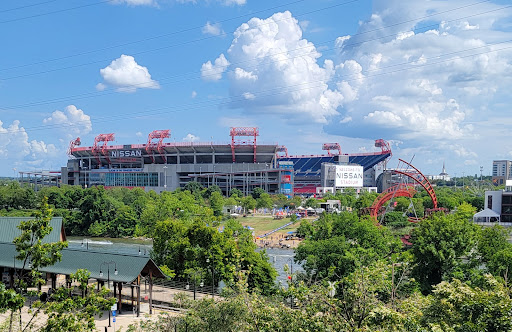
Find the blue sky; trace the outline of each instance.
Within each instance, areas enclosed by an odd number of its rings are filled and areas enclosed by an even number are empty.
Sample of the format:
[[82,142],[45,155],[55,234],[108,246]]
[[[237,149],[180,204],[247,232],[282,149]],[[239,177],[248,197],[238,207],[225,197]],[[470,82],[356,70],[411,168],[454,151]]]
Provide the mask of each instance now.
[[373,139],[382,138],[392,142],[393,158],[387,166],[394,167],[399,157],[408,160],[428,174],[440,173],[443,160],[450,175],[476,174],[483,165],[485,174],[490,174],[493,159],[512,159],[510,103],[509,89],[512,76],[512,8],[509,1],[457,0],[448,1],[356,0],[256,0],[90,0],[22,0],[0,2],[0,175],[11,176],[14,170],[55,169],[66,164],[66,148],[72,138],[80,136],[84,146],[91,146],[96,134],[115,132],[117,144],[145,143],[149,132],[156,129],[171,129],[171,141],[202,141],[229,142],[229,126],[259,126],[261,142],[285,144],[291,154],[321,153],[321,143],[339,142],[346,153],[373,151]]

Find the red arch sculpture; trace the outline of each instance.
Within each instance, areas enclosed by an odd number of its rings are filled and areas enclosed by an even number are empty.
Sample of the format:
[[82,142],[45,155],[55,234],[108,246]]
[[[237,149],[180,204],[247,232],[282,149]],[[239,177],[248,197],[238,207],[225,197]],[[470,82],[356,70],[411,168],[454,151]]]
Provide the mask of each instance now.
[[413,197],[416,192],[413,186],[405,184],[399,184],[389,188],[378,196],[370,208],[368,208],[370,216],[377,221],[377,217],[382,206],[393,197],[409,197],[409,198]]
[[[413,197],[416,191],[412,185],[404,184],[399,184],[389,188],[380,194],[375,200],[371,207],[365,210],[365,212],[369,212],[370,216],[376,220],[380,210],[387,201],[394,197]],[[413,180],[427,191],[433,203],[433,207],[432,211],[440,210],[437,205],[438,201],[432,186],[426,177],[415,167],[411,164],[399,158],[399,167],[394,172],[408,177]],[[410,168],[415,171],[408,172],[399,170],[406,165],[408,170]],[[410,221],[418,222],[417,218],[410,218]],[[405,165],[401,165],[402,162]]]
[[430,197],[433,203],[433,208],[436,209],[438,208],[437,204],[438,204],[437,198],[434,190],[432,186],[426,177],[415,167],[411,164],[399,158],[399,166],[400,162],[415,170],[415,173],[411,172],[407,172],[399,171],[400,167],[396,170],[394,170],[395,173],[404,175],[412,179],[426,190]]

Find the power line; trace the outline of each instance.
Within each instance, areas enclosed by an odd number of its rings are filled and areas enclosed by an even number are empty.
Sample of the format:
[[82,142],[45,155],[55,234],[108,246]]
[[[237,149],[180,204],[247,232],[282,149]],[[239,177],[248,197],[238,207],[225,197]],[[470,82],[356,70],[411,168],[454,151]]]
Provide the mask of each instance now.
[[[0,68],[0,72],[15,69],[41,64],[58,61],[90,54],[100,52],[107,50],[126,46],[140,43],[171,36],[176,35],[195,30],[202,29],[203,26],[195,26],[164,34],[154,36],[146,37],[146,38],[102,48],[83,52],[65,56],[51,59],[44,60],[27,64],[20,65],[6,68]],[[218,23],[223,23],[251,16],[262,13],[268,11],[277,9],[282,7],[294,5],[303,2],[307,0],[299,0],[291,2],[281,5],[272,7],[247,14],[237,16],[219,21]],[[360,0],[351,1],[351,2],[356,2]]]
[[4,10],[1,10],[0,13],[2,13],[19,10],[28,8],[42,5],[58,1],[60,0],[49,0],[47,1],[41,2],[18,7],[8,9]]
[[[211,102],[208,100],[194,103],[188,106],[169,106],[143,111],[138,111],[124,114],[122,120],[126,120],[130,119],[139,118],[143,116],[151,116],[163,114],[175,113],[198,110],[207,107],[211,107]],[[258,92],[257,98],[264,98],[306,90],[317,87],[325,87],[324,80],[319,80],[285,86],[276,87]],[[90,121],[78,121],[72,124],[62,124],[44,125],[25,128],[23,130],[37,131],[41,130],[58,129],[64,127],[74,127],[81,124],[86,124]],[[453,61],[455,59],[449,59],[442,61],[419,65],[417,65],[413,68],[406,68],[388,72],[365,76],[365,78],[371,78],[400,72],[427,66],[434,65],[449,61]],[[227,97],[215,106],[225,106],[246,100],[244,94],[240,95]],[[108,122],[114,119],[119,120],[119,115],[112,115],[97,118],[93,121],[96,123]],[[504,48],[457,58],[465,58],[482,54],[500,51],[506,49],[512,49],[512,46]],[[21,131],[21,128],[17,131],[13,131],[1,132],[0,134],[10,134]],[[343,80],[348,82],[358,80],[359,78]]]
[[[189,28],[183,29],[175,32],[149,37],[126,43],[90,51],[75,54],[57,58],[40,61],[28,64],[20,65],[7,68],[0,68],[0,72],[41,64],[58,61],[89,54],[148,41],[179,34],[203,28],[201,25]],[[467,8],[491,1],[492,0],[484,0],[471,4],[462,6],[416,18],[379,28],[372,29],[358,33],[361,35],[416,21]],[[110,61],[110,59],[103,59],[90,62],[54,69],[3,78],[0,80],[8,80],[43,74],[64,70]],[[132,53],[132,55],[137,55],[144,54],[203,41],[218,37],[216,36],[208,36],[176,44],[172,44],[154,49]],[[254,13],[243,15],[219,21],[221,23],[249,16],[253,16],[259,13],[272,10],[306,1],[307,0],[299,0],[289,3],[261,10]],[[294,17],[299,17],[345,5],[360,1],[358,0],[353,0],[333,5],[305,12]],[[490,13],[507,8],[512,6],[508,6],[497,9],[460,18],[467,18]],[[221,34],[223,36],[234,33],[234,31]],[[267,25],[262,23],[260,26]]]
[[[98,96],[102,96],[115,93],[116,88],[112,88],[104,92],[91,92],[87,93],[51,99],[49,100],[29,103],[7,107],[2,107],[1,109],[5,110],[49,104],[72,98],[81,99]],[[341,47],[355,46],[372,41],[393,37],[396,35],[395,34],[391,34],[376,38],[355,42],[348,42]],[[512,40],[507,40],[507,41],[496,43],[459,51],[439,55],[438,58],[445,56],[469,51],[510,42]],[[309,49],[309,46],[283,52],[279,52],[259,57],[253,58],[255,59],[284,54],[302,49]],[[473,14],[469,16],[457,18],[446,22],[452,22],[467,18],[485,14],[496,11],[495,10]],[[185,77],[192,73],[186,73],[184,74],[176,75],[159,79],[159,82],[164,82],[168,80],[181,77]],[[124,86],[124,88],[138,88],[147,84],[147,82]],[[186,78],[170,83],[179,83],[192,80],[198,78],[195,77],[191,78]],[[233,63],[230,65],[239,65],[248,62],[250,62],[254,59],[249,59],[237,63]],[[293,57],[286,57],[290,60],[310,53],[299,54]],[[408,64],[408,62],[405,63],[392,65],[391,67],[395,67],[404,64]],[[388,28],[388,26],[377,29],[372,30],[375,31]],[[316,44],[319,45],[326,44],[333,41],[332,40],[327,42]],[[329,50],[334,50],[340,47],[334,47]],[[208,77],[216,74],[212,74],[208,75],[202,75]],[[437,24],[433,24],[432,27],[438,26]],[[394,27],[397,24],[393,24]],[[371,31],[366,31],[367,33]]]
[[[101,60],[91,61],[91,62],[80,64],[64,67],[42,71],[34,73],[29,73],[15,76],[0,78],[3,81],[27,77],[37,75],[45,74],[53,72],[65,70],[99,63],[103,63],[111,59],[103,59]],[[207,36],[204,37],[179,43],[157,48],[156,49],[148,50],[132,53],[133,55],[137,55],[149,53],[162,50],[199,42],[214,38],[217,36]],[[348,4],[359,1],[360,0],[351,0],[346,2],[325,7],[300,14],[295,16],[298,17],[321,11],[332,9],[332,8]],[[259,26],[263,26],[271,24],[271,22],[267,23],[258,25]],[[4,71],[8,69],[0,69],[0,71]],[[299,0],[297,2],[306,1],[304,0]],[[225,33],[222,35],[226,35],[229,33]],[[17,66],[21,68],[25,66]],[[278,21],[283,21],[287,19],[285,19]]]
[[[443,61],[428,63],[420,66],[416,66],[412,68],[408,68],[372,75],[367,75],[366,78],[369,78],[382,75],[387,75],[405,70],[409,70],[424,66],[437,64],[449,61],[453,61],[455,59],[449,59]],[[497,44],[506,43],[501,41],[501,43],[491,44],[479,47],[453,52],[448,53],[437,56],[433,58],[440,58],[445,56],[459,53],[481,48],[492,46]],[[226,98],[228,101],[222,104],[233,103],[237,101],[243,101],[242,96],[233,96]],[[510,49],[512,47],[506,47],[500,49],[474,54],[468,55],[462,58],[473,56]],[[52,127],[47,125],[38,127],[28,128],[30,130],[43,130],[52,129]],[[390,66],[381,68],[378,70],[394,67],[401,65],[402,64],[395,64]],[[108,121],[109,117],[107,120],[101,120],[105,118],[99,118],[94,120],[97,122]],[[141,112],[135,112],[136,116],[130,117],[128,118],[134,118],[140,116]],[[315,82],[307,82],[306,84],[316,83],[323,84],[323,81],[319,81]],[[303,89],[293,90],[286,92],[280,91],[280,93],[287,93],[295,91],[299,91]],[[275,87],[273,90],[280,89],[284,87]],[[284,88],[289,88],[293,86],[287,86]],[[85,95],[92,95],[92,93],[89,93]],[[61,127],[63,125],[57,125],[57,127]],[[208,107],[210,107],[208,100]],[[261,91],[257,93],[263,93]],[[149,112],[148,115],[152,115]],[[402,63],[405,64],[410,64],[408,63]],[[475,14],[474,16],[479,14]],[[262,95],[263,97],[266,95]],[[239,98],[238,100],[235,98]]]
[[112,2],[117,1],[115,0],[107,0],[103,1],[72,7],[53,11],[44,13],[34,14],[29,16],[13,19],[8,20],[0,21],[0,24],[10,23],[25,20],[34,18],[38,17],[47,16],[52,14],[65,12],[94,6]]

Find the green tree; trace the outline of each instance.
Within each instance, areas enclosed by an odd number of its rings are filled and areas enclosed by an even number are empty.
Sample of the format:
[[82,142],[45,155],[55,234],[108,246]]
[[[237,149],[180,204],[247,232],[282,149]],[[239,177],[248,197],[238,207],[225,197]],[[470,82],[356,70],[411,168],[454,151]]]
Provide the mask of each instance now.
[[512,301],[509,294],[509,289],[490,275],[486,275],[482,287],[472,287],[455,278],[450,282],[444,281],[434,287],[430,299],[430,303],[424,311],[424,315],[422,319],[423,326],[429,331],[508,331],[512,330]]
[[135,230],[137,218],[135,213],[131,207],[124,204],[117,209],[115,219],[110,222],[108,226],[108,232],[111,237],[123,237],[132,236]]
[[242,206],[246,211],[250,211],[256,208],[256,200],[251,196],[247,196],[243,198],[242,198],[241,202]]
[[255,187],[252,192],[252,196],[255,200],[256,199],[260,198],[261,194],[266,193],[265,190],[259,187]]
[[74,282],[78,283],[77,289],[81,292],[82,296],[73,296],[73,291],[67,288],[62,287],[58,289],[51,295],[50,300],[45,302],[37,301],[33,304],[33,308],[43,311],[48,317],[41,331],[48,332],[58,332],[62,331],[73,332],[95,331],[95,316],[102,316],[103,311],[109,310],[115,302],[115,298],[108,298],[109,291],[104,286],[100,292],[95,292],[95,285],[89,285],[88,281],[90,277],[90,273],[85,270],[77,270],[75,274],[70,274],[70,279]]
[[203,191],[203,196],[205,199],[209,199],[214,192],[216,192],[222,195],[222,191],[219,186],[215,185],[211,185]]
[[184,186],[184,190],[187,190],[191,192],[192,193],[201,192],[204,188],[199,182],[195,181],[190,181]]
[[305,203],[306,208],[307,207],[316,208],[319,206],[318,200],[315,198],[308,198]]
[[243,197],[243,193],[240,189],[234,188],[230,190],[230,196],[234,196],[235,195],[240,198]]
[[363,192],[365,193],[360,194],[355,201],[353,206],[358,210],[372,206],[373,203],[378,195],[375,193]]
[[[0,292],[0,305],[4,306],[0,310],[11,310],[10,326],[10,330],[12,330],[13,315],[16,310],[21,314],[22,305],[26,301],[25,294],[36,295],[31,292],[26,293],[28,287],[35,286],[43,284],[40,269],[54,264],[61,259],[61,250],[67,246],[67,242],[48,243],[44,241],[44,238],[51,233],[52,229],[50,222],[53,216],[46,197],[44,197],[41,204],[40,210],[35,214],[35,218],[27,221],[21,221],[17,227],[22,233],[13,240],[17,254],[16,259],[22,262],[20,273],[15,283],[16,295],[11,290],[7,291],[3,288]],[[25,329],[29,326],[30,321],[24,327],[20,315],[20,329]]]
[[273,204],[273,202],[269,194],[265,193],[261,193],[259,197],[256,200],[256,207],[259,208],[272,208]]
[[413,244],[412,251],[416,266],[414,275],[420,283],[423,292],[430,292],[432,286],[438,284],[444,279],[449,278],[454,275],[457,271],[464,270],[470,267],[470,262],[466,262],[462,260],[463,256],[468,256],[476,246],[478,231],[478,227],[464,218],[459,218],[454,215],[445,215],[438,213],[429,218],[422,221],[412,234],[411,241]]
[[212,209],[215,216],[221,216],[222,214],[223,209],[224,205],[224,201],[225,201],[221,193],[217,192],[213,192],[211,196],[210,197],[210,205]]
[[404,216],[402,212],[395,211],[391,211],[387,213],[386,213],[384,217],[384,224],[387,226],[399,227],[403,227],[407,225],[408,221],[406,216]]

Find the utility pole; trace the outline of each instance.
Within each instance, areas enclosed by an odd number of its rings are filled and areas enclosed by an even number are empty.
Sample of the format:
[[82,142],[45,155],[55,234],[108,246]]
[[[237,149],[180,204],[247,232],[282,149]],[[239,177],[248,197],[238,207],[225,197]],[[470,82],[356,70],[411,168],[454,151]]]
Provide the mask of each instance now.
[[465,173],[463,171],[462,173],[462,177],[463,175],[462,179],[463,193],[463,200],[464,198],[465,189],[464,184],[464,177]]

